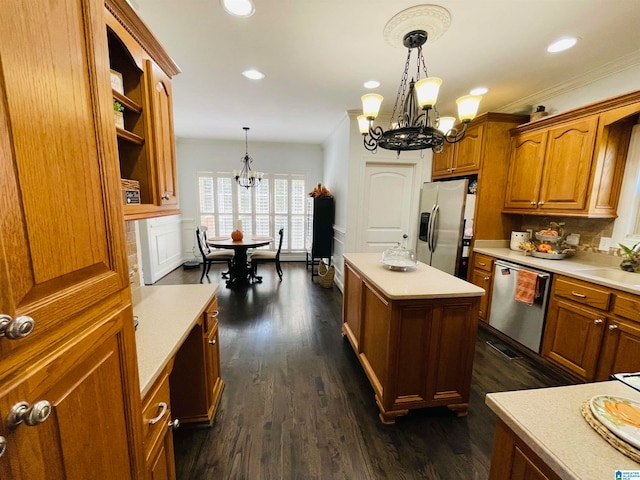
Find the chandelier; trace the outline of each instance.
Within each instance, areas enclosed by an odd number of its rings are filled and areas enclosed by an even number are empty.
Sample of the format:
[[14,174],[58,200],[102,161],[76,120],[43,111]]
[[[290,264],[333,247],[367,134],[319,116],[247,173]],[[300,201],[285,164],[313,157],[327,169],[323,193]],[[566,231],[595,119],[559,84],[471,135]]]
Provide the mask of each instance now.
[[252,170],[250,165],[253,161],[252,157],[248,155],[248,133],[249,127],[242,127],[245,132],[245,145],[246,149],[245,154],[241,159],[243,166],[240,171],[236,170],[233,171],[233,176],[238,184],[240,186],[248,189],[250,187],[257,186],[262,179],[264,174],[261,172],[256,172]]
[[[407,59],[391,117],[391,125],[386,131],[373,123],[378,114],[383,99],[381,95],[373,93],[362,96],[363,114],[357,117],[360,132],[363,136],[364,147],[375,154],[378,147],[399,152],[431,148],[435,152],[441,152],[444,143],[457,143],[464,137],[468,124],[476,115],[481,97],[473,95],[464,96],[457,99],[459,120],[463,125],[459,128],[454,127],[456,119],[452,117],[440,117],[435,105],[442,79],[428,76],[421,47],[426,43],[428,35],[425,30],[413,30],[403,36],[403,44],[408,50]],[[416,76],[408,80],[408,73],[413,49],[417,49],[417,65]]]

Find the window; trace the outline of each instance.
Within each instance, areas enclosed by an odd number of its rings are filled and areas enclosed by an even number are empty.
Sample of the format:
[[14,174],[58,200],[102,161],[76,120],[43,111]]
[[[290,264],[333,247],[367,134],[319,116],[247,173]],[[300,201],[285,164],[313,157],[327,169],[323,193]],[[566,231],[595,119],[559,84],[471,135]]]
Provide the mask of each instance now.
[[276,174],[266,175],[258,186],[247,189],[238,186],[230,172],[198,172],[200,223],[208,227],[208,236],[223,236],[228,237],[235,228],[238,218],[242,223],[244,235],[270,236],[276,239],[279,228],[284,228],[282,252],[298,252],[304,250],[305,238],[305,202],[307,197],[305,179],[303,175]]
[[623,243],[631,246],[640,241],[640,124],[633,127],[626,163],[621,194],[618,206],[618,217],[615,222],[614,227],[613,238],[615,243]]

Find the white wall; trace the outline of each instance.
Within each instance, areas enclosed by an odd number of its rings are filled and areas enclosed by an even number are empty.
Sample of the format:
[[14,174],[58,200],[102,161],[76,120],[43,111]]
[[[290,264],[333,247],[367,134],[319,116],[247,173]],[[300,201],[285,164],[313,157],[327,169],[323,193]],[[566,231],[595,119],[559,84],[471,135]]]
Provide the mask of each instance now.
[[[195,240],[194,229],[200,223],[198,215],[199,211],[197,177],[197,171],[222,172],[231,172],[242,167],[241,160],[245,153],[245,140],[234,141],[176,138],[176,149],[180,208],[182,212],[183,232],[182,237],[183,251],[186,257],[193,257],[192,250]],[[310,190],[317,182],[323,182],[323,150],[321,145],[285,143],[252,142],[249,135],[248,151],[253,160],[252,169],[269,174],[276,174],[280,173],[305,175]]]

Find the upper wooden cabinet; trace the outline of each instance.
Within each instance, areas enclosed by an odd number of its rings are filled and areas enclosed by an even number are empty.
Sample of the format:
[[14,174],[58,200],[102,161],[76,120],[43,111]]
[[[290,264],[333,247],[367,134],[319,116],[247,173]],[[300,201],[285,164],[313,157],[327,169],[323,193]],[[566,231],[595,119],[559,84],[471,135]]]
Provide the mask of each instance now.
[[510,141],[509,131],[528,120],[529,116],[495,113],[489,112],[478,116],[469,124],[465,137],[457,144],[445,144],[442,153],[433,155],[432,176],[434,180],[474,174],[478,174],[478,182],[474,215],[474,239],[486,239],[507,238],[512,230],[519,228],[519,220],[515,216],[503,215],[501,211],[503,206],[508,168],[508,156]]
[[504,212],[549,215],[581,216],[595,218],[611,218],[615,217],[632,126],[637,122],[640,109],[640,91],[602,102],[524,125],[513,130],[511,144],[509,177],[504,202]]
[[109,68],[122,76],[123,92],[112,90],[113,98],[124,107],[124,128],[116,127],[121,179],[139,182],[139,201],[123,197],[125,218],[129,220],[180,213],[178,209],[175,146],[173,120],[171,77],[180,72],[174,62],[170,59],[152,34],[124,0],[108,0],[105,5],[106,32],[109,48]]
[[454,144],[445,144],[441,153],[437,153],[433,155],[432,178],[436,179],[477,173],[480,167],[484,124],[480,123],[475,125],[471,124],[462,140]]

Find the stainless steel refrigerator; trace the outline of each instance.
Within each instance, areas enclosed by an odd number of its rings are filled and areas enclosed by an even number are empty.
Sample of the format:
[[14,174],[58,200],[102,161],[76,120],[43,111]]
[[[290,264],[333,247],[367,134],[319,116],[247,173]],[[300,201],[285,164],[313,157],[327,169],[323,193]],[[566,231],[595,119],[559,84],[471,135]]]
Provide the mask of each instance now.
[[419,220],[419,232],[416,250],[417,260],[450,274],[456,276],[461,256],[464,222],[464,215],[468,186],[468,179],[424,183],[421,193]]

